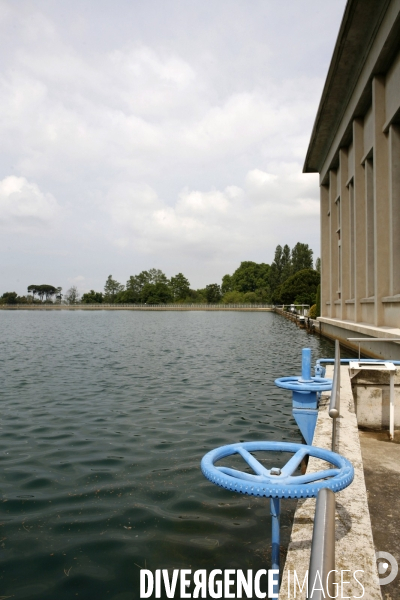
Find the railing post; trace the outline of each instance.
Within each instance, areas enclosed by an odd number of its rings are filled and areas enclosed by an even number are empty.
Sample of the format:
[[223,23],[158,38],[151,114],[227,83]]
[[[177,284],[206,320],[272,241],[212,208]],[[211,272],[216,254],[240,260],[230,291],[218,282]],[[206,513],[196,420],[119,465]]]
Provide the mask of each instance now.
[[333,491],[327,488],[323,488],[319,492],[317,497],[311,550],[310,563],[308,577],[308,591],[307,600],[321,600],[327,598],[335,598],[335,580],[334,576],[335,564],[335,496]]
[[[270,509],[272,520],[272,552],[271,561],[273,570],[278,570],[279,572],[280,566],[280,505],[281,501],[280,498],[270,498]],[[275,594],[279,592],[279,577],[278,580],[275,584],[273,590]]]
[[332,386],[329,409],[329,416],[333,419],[332,432],[332,451],[335,452],[336,440],[336,421],[340,414],[340,347],[339,340],[335,340],[335,358],[333,379]]

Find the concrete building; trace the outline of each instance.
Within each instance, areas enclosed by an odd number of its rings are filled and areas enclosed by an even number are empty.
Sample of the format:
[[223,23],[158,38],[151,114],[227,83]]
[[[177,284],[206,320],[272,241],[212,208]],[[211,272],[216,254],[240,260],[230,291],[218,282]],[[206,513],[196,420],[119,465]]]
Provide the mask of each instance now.
[[361,349],[366,355],[396,359],[400,359],[400,344],[389,341],[400,337],[400,0],[348,0],[316,118],[304,166],[304,173],[318,172],[320,176],[321,222],[321,332],[358,349],[358,343],[349,344],[348,337],[363,337],[386,338],[384,342],[361,342]]

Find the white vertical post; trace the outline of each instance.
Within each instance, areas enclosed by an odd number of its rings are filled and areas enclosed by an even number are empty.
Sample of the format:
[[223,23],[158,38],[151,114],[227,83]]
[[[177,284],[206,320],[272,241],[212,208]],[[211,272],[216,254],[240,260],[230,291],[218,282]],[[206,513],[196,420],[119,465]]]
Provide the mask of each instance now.
[[393,440],[394,438],[394,391],[395,393],[394,384],[394,379],[396,371],[391,371],[390,374],[390,439]]

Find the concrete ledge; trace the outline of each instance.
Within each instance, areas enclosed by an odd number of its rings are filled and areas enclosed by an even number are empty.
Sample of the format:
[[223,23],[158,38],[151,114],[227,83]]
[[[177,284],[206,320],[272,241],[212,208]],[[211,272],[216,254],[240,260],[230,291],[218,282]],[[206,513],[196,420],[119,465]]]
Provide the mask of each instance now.
[[324,317],[318,317],[318,320],[323,323],[338,327],[351,332],[355,332],[370,337],[385,337],[388,341],[392,338],[400,337],[400,328],[374,326],[366,323],[357,323],[353,321],[349,321]]
[[390,340],[400,337],[400,329],[391,327],[377,327],[363,323],[358,323],[324,317],[319,317],[320,329],[321,334],[333,340],[339,339],[341,345],[351,349],[358,353],[358,342],[348,342],[347,337],[386,338],[388,341],[378,342],[360,342],[360,346],[362,355],[374,358],[379,358],[389,360],[400,360],[400,344]]
[[[358,429],[349,375],[347,366],[341,366],[341,415],[337,427],[337,436],[338,442],[336,451],[350,460],[355,468],[355,477],[353,483],[346,489],[336,494],[336,570],[347,570],[351,573],[344,573],[344,581],[351,581],[343,584],[343,595],[339,588],[339,597],[362,597],[362,589],[352,576],[355,571],[362,570],[356,576],[365,588],[364,598],[369,600],[382,599],[379,584],[363,468]],[[300,592],[298,587],[295,595],[293,585],[293,572],[296,571],[298,579],[302,582],[309,567],[310,554],[316,499],[306,499],[298,502],[279,595],[279,599],[296,598],[306,599],[306,591]],[[329,393],[322,396],[313,445],[330,449],[331,441],[332,421],[328,413]],[[321,469],[321,460],[310,459],[307,472],[314,472]],[[332,377],[334,367],[330,366],[327,370],[327,376]],[[335,580],[340,583],[340,573]],[[288,576],[290,570],[290,589]]]

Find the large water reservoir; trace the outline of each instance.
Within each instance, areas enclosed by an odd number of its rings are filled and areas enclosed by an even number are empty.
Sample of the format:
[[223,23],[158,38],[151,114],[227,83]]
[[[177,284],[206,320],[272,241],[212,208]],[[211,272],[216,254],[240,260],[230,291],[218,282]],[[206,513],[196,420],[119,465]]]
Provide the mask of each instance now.
[[[312,347],[313,358],[333,356],[333,343],[308,334],[275,313],[237,312],[1,311],[0,467],[0,597],[36,600],[97,599],[129,600],[139,598],[139,569],[258,569],[270,567],[270,523],[268,499],[243,497],[212,485],[200,473],[201,456],[214,447],[242,440],[277,440],[302,442],[291,412],[291,393],[274,387],[274,378],[301,373],[301,347]],[[287,544],[295,502],[282,502],[282,545]]]

